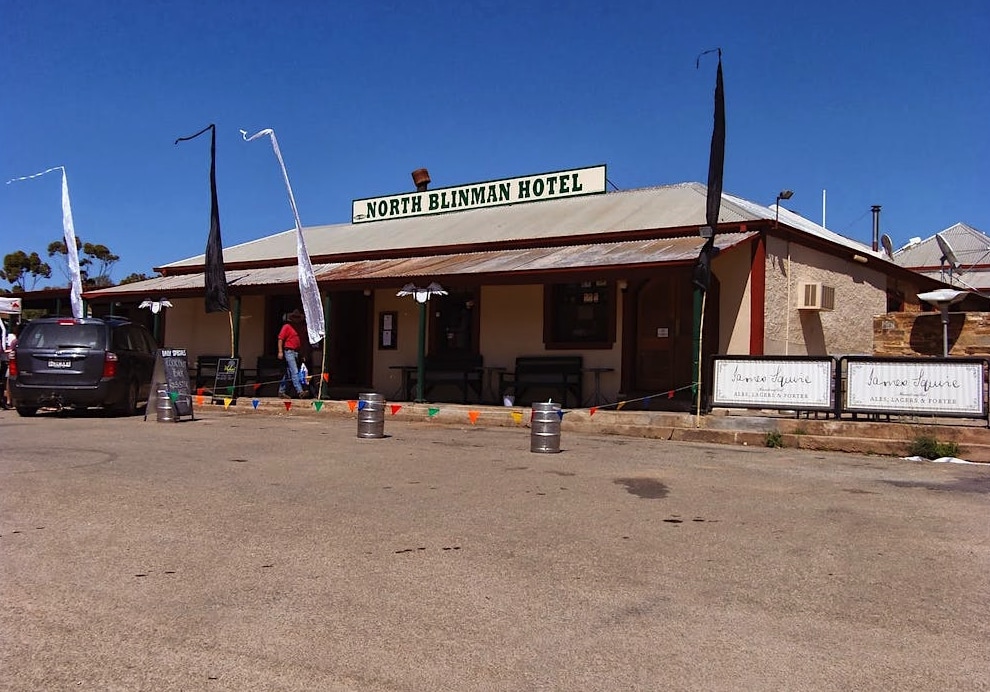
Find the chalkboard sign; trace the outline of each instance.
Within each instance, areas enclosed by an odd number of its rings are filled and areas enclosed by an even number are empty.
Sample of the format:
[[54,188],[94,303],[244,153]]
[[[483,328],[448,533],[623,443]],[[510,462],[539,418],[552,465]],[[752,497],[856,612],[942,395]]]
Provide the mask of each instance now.
[[187,354],[186,349],[169,348],[171,349],[158,349],[152,384],[152,397],[156,397],[158,388],[163,382],[166,386],[170,401],[177,416],[187,416],[194,417],[190,390]]
[[213,403],[224,403],[224,399],[228,397],[236,401],[237,379],[239,368],[239,358],[218,358],[215,379],[212,396],[213,398]]

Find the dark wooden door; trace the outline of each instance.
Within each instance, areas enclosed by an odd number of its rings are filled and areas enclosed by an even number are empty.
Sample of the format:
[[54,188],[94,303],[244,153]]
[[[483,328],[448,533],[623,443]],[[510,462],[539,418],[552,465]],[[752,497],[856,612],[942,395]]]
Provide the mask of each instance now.
[[636,324],[635,389],[641,392],[660,393],[690,385],[692,381],[692,371],[693,290],[689,275],[682,271],[674,271],[650,280],[643,285],[637,295]]

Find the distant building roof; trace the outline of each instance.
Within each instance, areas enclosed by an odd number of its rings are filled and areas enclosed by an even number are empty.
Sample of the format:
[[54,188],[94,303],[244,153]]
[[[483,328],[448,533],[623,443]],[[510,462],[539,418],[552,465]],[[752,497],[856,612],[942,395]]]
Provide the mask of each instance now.
[[[990,237],[978,230],[964,223],[957,223],[927,238],[907,245],[896,251],[893,258],[898,265],[916,271],[930,277],[967,288],[984,291],[990,290]],[[958,262],[958,270],[950,274],[948,262],[943,260],[943,252],[935,236],[941,236],[951,249]]]

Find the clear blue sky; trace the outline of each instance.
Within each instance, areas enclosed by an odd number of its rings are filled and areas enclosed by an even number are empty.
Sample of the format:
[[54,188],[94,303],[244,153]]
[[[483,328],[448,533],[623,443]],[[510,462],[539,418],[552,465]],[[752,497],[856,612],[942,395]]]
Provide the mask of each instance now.
[[[410,171],[427,166],[436,187],[605,163],[610,181],[622,189],[706,179],[716,61],[710,55],[695,69],[697,54],[719,45],[723,50],[727,111],[726,191],[768,205],[784,187],[795,191],[787,207],[821,223],[823,189],[827,189],[827,226],[849,237],[870,242],[872,204],[882,204],[881,226],[900,248],[911,236],[928,236],[961,220],[990,234],[990,47],[990,6],[983,0],[903,3],[837,0],[829,3],[474,1],[257,2],[0,0],[0,179],[66,165],[77,233],[83,241],[105,244],[122,257],[113,279],[204,252],[209,214],[207,138],[173,146],[174,139],[216,122],[222,241],[229,246],[293,227],[282,179],[267,139],[245,144],[238,131],[275,128],[304,225],[349,222],[351,199],[411,190]],[[0,187],[0,255],[18,249],[42,253],[62,234],[58,175]]]

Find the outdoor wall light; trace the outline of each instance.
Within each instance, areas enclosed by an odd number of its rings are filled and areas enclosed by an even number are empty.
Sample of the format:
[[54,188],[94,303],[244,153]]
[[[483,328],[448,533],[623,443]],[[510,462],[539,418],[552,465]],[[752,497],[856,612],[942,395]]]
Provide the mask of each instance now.
[[447,291],[436,282],[432,282],[427,287],[423,288],[418,287],[411,283],[406,284],[396,295],[400,297],[412,295],[418,303],[425,303],[432,295],[447,295]]
[[425,288],[420,288],[411,283],[406,284],[397,293],[397,297],[413,296],[419,305],[419,322],[417,352],[417,376],[415,402],[424,402],[424,394],[423,389],[425,373],[425,344],[426,322],[426,303],[432,295],[447,295],[447,291],[436,282],[432,282]]

